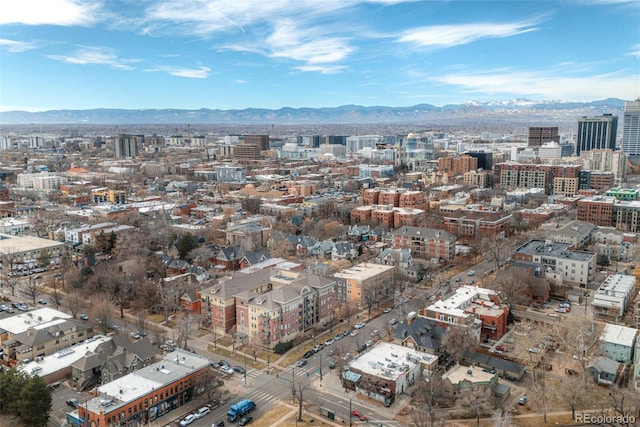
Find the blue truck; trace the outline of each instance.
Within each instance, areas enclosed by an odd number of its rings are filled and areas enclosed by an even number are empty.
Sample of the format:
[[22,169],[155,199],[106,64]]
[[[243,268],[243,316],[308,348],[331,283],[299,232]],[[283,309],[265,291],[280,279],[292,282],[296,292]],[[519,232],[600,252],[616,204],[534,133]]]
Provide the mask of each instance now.
[[242,399],[241,401],[231,406],[227,413],[227,417],[228,421],[233,422],[252,411],[256,408],[256,403],[249,399]]

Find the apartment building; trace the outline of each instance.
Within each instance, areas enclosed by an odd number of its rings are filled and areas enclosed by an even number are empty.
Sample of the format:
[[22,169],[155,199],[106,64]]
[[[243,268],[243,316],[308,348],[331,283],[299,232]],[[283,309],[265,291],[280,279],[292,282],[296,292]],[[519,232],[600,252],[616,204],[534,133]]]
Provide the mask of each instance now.
[[461,240],[469,242],[477,239],[488,238],[504,237],[511,234],[511,224],[512,214],[505,211],[493,211],[477,209],[462,209],[452,212],[442,213],[442,219],[443,227],[447,232]]
[[591,239],[591,233],[598,228],[597,226],[592,223],[584,221],[575,220],[568,223],[559,229],[553,230],[547,233],[549,239],[559,243],[567,243],[571,245],[571,247],[579,249],[588,244]]
[[477,171],[469,171],[463,174],[463,178],[465,185],[473,187],[482,188],[486,188],[489,184],[489,173],[486,171]]
[[636,294],[636,280],[635,276],[619,274],[614,274],[608,276],[595,292],[591,303],[594,314],[611,319],[616,322],[621,320],[625,312],[630,306]]
[[574,196],[578,191],[579,178],[570,178],[556,177],[553,181],[553,195]]
[[514,261],[537,265],[546,276],[554,279],[576,284],[582,287],[586,287],[593,279],[596,254],[591,252],[572,250],[573,247],[571,243],[566,243],[538,240],[533,239],[529,241],[517,248],[513,255]]
[[578,200],[577,207],[576,219],[582,221],[590,222],[598,226],[609,227],[613,225],[613,208],[615,200],[615,197],[599,196],[592,197],[588,197]]
[[459,176],[463,175],[467,172],[479,169],[478,168],[478,158],[467,155],[461,155],[463,156],[451,157],[443,157],[438,159],[438,170],[442,171],[446,171],[450,172],[454,176]]
[[433,320],[439,325],[446,328],[453,326],[459,326],[468,327],[470,332],[476,334],[478,339],[485,337],[494,340],[501,338],[506,332],[508,307],[501,303],[498,293],[492,290],[475,286],[464,285],[456,289],[455,293],[446,299],[435,302],[424,309],[424,317]]
[[376,292],[378,304],[379,303],[393,297],[394,288],[393,283],[396,267],[389,265],[384,265],[368,263],[361,263],[334,274],[333,277],[336,281],[336,296],[338,304],[347,304],[351,307],[365,307],[365,296],[371,295]]
[[398,228],[390,234],[391,244],[395,249],[402,249],[409,250],[414,257],[425,259],[451,260],[455,255],[455,249],[456,237],[446,231],[421,227],[407,226],[403,226]]
[[638,329],[615,324],[606,323],[599,341],[599,345],[601,350],[607,357],[620,363],[629,364],[633,361],[633,355],[638,333]]

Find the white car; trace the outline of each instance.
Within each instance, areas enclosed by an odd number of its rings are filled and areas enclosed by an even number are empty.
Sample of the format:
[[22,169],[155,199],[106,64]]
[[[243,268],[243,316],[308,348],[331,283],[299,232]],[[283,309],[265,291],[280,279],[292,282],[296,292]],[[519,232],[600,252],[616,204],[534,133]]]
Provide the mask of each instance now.
[[181,422],[180,420],[180,426],[183,427],[184,427],[189,425],[198,419],[193,414],[189,414],[191,415],[187,415]]
[[210,408],[206,406],[205,406],[201,408],[193,414],[196,418],[197,419],[199,419],[203,417],[211,412]]
[[359,334],[358,333],[359,331],[357,330],[355,330],[351,332],[350,335],[350,336],[355,337],[355,336]]
[[235,372],[234,371],[231,367],[223,365],[221,365],[220,370],[224,373],[231,375]]
[[365,327],[365,323],[363,322],[359,322],[354,325],[355,330],[356,329],[361,329]]
[[324,344],[325,346],[329,346],[333,344],[335,342],[334,339],[331,339],[327,340]]

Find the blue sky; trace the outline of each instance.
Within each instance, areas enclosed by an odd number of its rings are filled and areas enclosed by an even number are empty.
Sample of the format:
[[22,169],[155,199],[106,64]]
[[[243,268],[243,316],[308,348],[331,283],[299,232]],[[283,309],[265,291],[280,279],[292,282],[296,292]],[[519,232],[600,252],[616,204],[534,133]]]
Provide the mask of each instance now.
[[427,103],[439,106],[470,101],[498,101],[518,98],[587,101],[613,97],[630,100],[640,96],[640,4],[637,0],[543,1],[263,0],[1,0],[0,5],[0,110],[29,110],[108,108],[215,108],[224,109],[300,107],[332,107],[346,104],[404,106]]

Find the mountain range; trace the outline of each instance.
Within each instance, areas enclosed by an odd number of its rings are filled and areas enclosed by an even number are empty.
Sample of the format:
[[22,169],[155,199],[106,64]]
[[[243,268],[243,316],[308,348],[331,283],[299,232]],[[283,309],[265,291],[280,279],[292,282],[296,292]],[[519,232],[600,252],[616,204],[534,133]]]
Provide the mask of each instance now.
[[313,108],[293,108],[267,109],[253,108],[229,110],[209,109],[112,109],[56,110],[38,112],[16,111],[0,112],[0,124],[16,125],[25,124],[113,124],[299,124],[345,124],[388,123],[479,124],[484,122],[525,124],[529,122],[539,125],[575,123],[578,117],[607,114],[622,115],[625,100],[610,98],[591,102],[549,101],[533,101],[524,99],[496,102],[482,102],[472,101],[462,104],[453,104],[440,107],[428,104],[400,107],[346,105],[337,107]]

